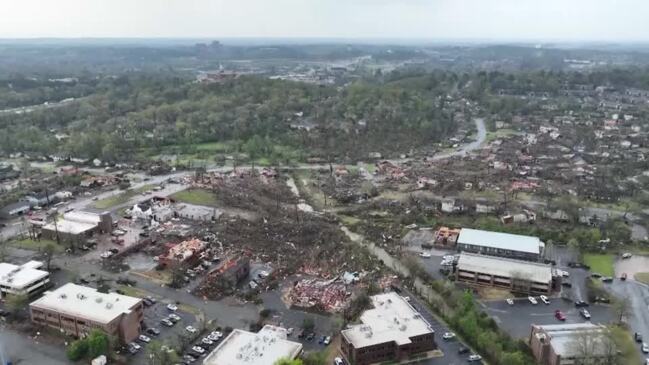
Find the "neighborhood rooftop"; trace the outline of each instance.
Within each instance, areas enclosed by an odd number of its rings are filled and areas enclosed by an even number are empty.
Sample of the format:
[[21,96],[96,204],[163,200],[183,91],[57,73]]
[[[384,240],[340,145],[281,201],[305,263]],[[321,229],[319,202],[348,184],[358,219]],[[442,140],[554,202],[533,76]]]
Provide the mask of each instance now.
[[[572,357],[578,355],[579,349],[575,346],[575,342],[579,340],[579,337],[586,333],[591,334],[595,339],[602,340],[603,335],[603,327],[600,325],[596,325],[589,323],[572,323],[574,324],[540,325],[536,327],[543,329],[544,333],[537,333],[537,336],[547,336],[555,353],[562,357]],[[606,350],[604,346],[592,346],[592,350],[598,355],[604,355]],[[599,334],[602,336],[596,336]]]
[[511,234],[473,229],[463,228],[460,233],[458,239],[458,244],[465,244],[478,246],[491,247],[497,249],[516,251],[538,254],[542,250],[543,244],[538,237]]
[[360,319],[362,324],[355,325],[348,329],[341,331],[342,335],[357,348],[365,347],[393,341],[400,345],[407,344],[411,342],[410,338],[434,332],[429,323],[401,296],[393,292],[373,296],[371,297],[374,308],[366,311],[362,315]]
[[30,261],[20,266],[8,263],[0,263],[0,286],[5,287],[19,288],[20,289],[48,276],[49,272],[38,269],[42,267],[42,263],[37,261]]
[[30,304],[36,308],[45,309],[78,317],[101,323],[107,323],[124,313],[129,313],[132,307],[136,305],[142,299],[113,293],[99,293],[96,289],[88,287],[77,285],[73,283],[69,283],[53,291],[44,292],[43,297]]
[[283,328],[270,325],[266,325],[257,333],[236,329],[211,352],[203,361],[203,365],[272,365],[282,358],[287,358],[292,359],[298,356],[302,350],[302,346],[300,343],[287,340],[287,330]]
[[552,269],[550,265],[525,261],[462,252],[458,261],[458,266],[461,270],[509,278],[519,276],[527,280],[542,283],[549,283],[552,279]]

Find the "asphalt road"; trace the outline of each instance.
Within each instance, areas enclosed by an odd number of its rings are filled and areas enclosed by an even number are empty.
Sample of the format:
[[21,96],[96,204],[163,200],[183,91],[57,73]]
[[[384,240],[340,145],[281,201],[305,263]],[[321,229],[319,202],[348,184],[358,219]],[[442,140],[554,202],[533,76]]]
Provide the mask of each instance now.
[[419,311],[423,318],[429,322],[435,332],[435,340],[439,348],[444,354],[444,356],[440,358],[429,359],[424,361],[418,362],[418,364],[437,365],[452,365],[467,364],[467,359],[469,354],[458,354],[458,350],[461,346],[468,347],[457,338],[450,341],[446,341],[442,339],[442,335],[446,332],[452,332],[446,325],[438,321],[422,300],[417,297],[417,295],[404,288],[402,294],[402,295],[410,297],[410,303],[415,309]]
[[36,364],[63,365],[69,364],[64,351],[58,346],[42,343],[37,339],[32,338],[20,333],[4,328],[0,323],[0,363],[4,364],[10,361],[15,365],[32,365]]

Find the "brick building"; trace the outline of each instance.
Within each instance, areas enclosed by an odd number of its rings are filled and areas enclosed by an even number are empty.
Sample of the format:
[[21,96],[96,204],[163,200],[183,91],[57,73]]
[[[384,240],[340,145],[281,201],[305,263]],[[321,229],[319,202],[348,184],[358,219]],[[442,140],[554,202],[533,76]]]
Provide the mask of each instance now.
[[361,365],[385,362],[395,362],[406,359],[415,354],[431,351],[437,348],[434,338],[434,331],[430,325],[405,299],[396,293],[392,292],[372,296],[371,298],[374,308],[366,311],[362,314],[360,319],[362,323],[341,331],[341,351],[349,364]]
[[90,332],[93,328],[98,328],[104,331],[109,335],[117,338],[123,343],[128,343],[137,338],[142,328],[144,317],[144,309],[142,299],[113,293],[99,293],[95,289],[69,283],[53,291],[45,292],[43,296],[30,304],[30,310],[32,322],[38,325],[44,325],[63,331],[67,334],[77,337],[82,337]]
[[618,354],[613,340],[607,334],[608,329],[602,325],[596,325],[589,323],[575,323],[573,324],[543,325],[532,325],[529,341],[533,355],[539,365],[557,365],[580,364],[587,358],[587,364],[608,364]]

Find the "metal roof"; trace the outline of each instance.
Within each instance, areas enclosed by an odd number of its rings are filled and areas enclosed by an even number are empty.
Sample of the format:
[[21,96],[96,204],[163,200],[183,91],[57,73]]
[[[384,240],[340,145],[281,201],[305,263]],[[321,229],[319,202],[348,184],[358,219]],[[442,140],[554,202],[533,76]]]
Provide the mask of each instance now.
[[458,270],[475,272],[484,274],[500,276],[510,278],[514,276],[538,283],[549,283],[552,279],[552,267],[546,264],[489,256],[462,252],[457,265]]
[[541,252],[544,243],[537,237],[512,234],[464,228],[460,232],[458,239],[458,244],[466,244],[493,248],[537,254]]

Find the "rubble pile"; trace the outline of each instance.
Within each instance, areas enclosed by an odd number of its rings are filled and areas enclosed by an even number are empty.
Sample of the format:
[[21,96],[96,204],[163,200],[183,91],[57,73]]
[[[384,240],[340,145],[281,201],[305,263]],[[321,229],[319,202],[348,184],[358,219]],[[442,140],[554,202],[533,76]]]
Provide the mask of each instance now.
[[335,279],[325,281],[317,279],[303,279],[296,282],[288,291],[285,297],[289,304],[292,306],[308,309],[320,310],[331,313],[341,312],[348,304],[351,293],[347,291],[346,286]]

